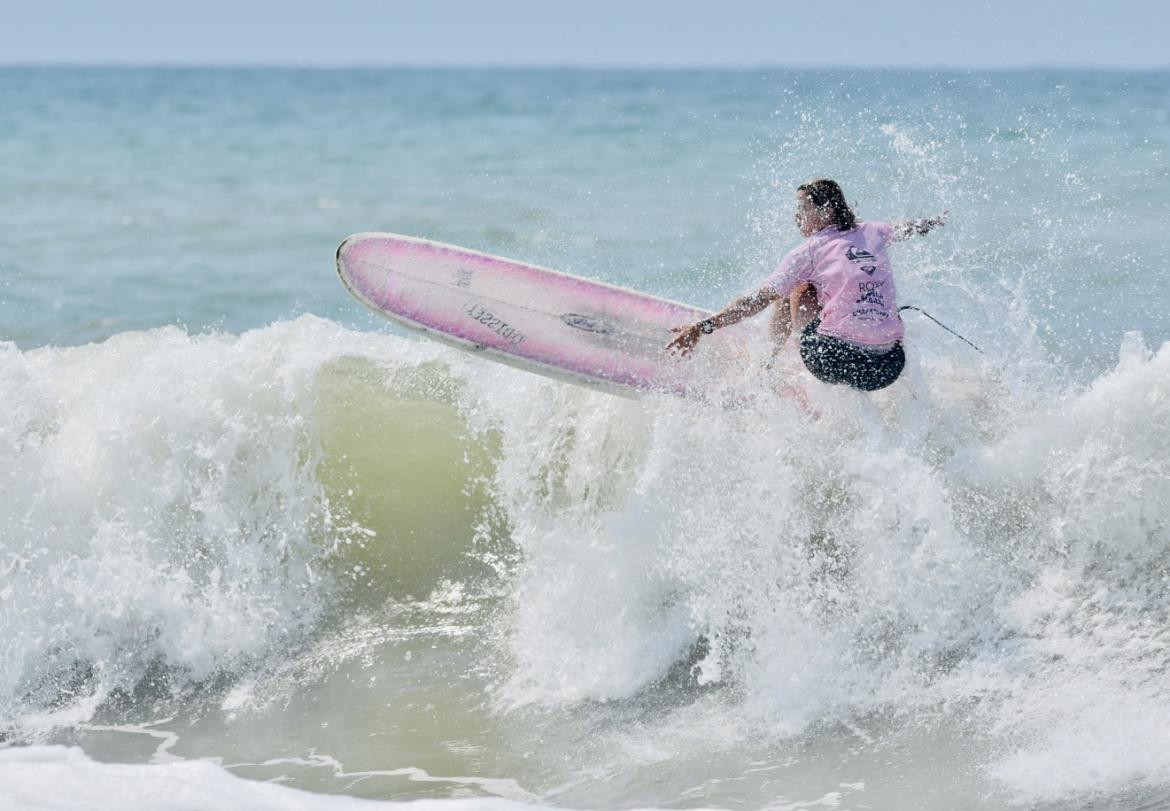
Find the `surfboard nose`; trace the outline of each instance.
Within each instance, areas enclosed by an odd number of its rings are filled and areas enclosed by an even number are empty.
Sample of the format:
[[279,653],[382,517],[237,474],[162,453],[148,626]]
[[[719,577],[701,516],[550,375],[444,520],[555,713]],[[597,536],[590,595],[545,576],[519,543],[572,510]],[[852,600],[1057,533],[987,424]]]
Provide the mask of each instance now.
[[335,256],[336,271],[347,287],[351,287],[352,278],[362,265],[363,253],[358,246],[364,244],[368,245],[371,241],[385,235],[368,232],[362,232],[348,235],[338,246]]
[[353,234],[345,238],[339,245],[335,254],[335,263],[339,275],[343,275],[343,263],[347,252],[350,246],[360,238],[360,234]]

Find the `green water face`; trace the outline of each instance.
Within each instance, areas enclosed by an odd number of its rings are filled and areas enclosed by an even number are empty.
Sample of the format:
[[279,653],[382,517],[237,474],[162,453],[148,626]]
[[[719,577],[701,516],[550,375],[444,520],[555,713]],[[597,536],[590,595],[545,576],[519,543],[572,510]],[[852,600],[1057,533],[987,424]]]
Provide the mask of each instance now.
[[351,593],[361,606],[380,606],[388,597],[424,599],[442,580],[468,581],[490,574],[476,553],[478,545],[506,536],[506,531],[494,524],[489,485],[494,467],[494,440],[471,436],[457,406],[459,385],[439,362],[390,372],[364,360],[345,359],[322,369],[316,381],[317,406],[315,411],[323,454],[317,474],[336,513],[363,528],[345,548],[339,549],[334,564],[356,584]]

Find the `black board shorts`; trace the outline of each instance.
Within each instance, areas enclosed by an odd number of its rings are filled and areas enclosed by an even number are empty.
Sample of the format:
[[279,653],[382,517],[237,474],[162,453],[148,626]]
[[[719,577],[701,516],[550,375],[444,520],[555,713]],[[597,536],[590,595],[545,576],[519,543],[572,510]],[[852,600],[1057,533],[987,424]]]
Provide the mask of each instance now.
[[905,355],[900,340],[885,354],[874,354],[840,339],[818,333],[820,318],[811,322],[802,333],[799,346],[801,357],[809,371],[821,381],[831,384],[844,384],[863,391],[875,391],[890,385],[898,378],[905,365]]

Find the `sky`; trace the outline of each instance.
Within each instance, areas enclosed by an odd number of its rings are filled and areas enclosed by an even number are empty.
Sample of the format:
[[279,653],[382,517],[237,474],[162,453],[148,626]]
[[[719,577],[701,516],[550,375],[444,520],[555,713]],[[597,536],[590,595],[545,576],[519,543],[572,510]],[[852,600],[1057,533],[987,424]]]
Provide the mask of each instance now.
[[786,0],[588,0],[338,0],[310,3],[279,0],[0,0],[0,64],[399,66],[737,67],[786,66],[802,67],[999,68],[1034,67],[1170,68],[1170,3],[1165,0],[871,0],[790,1]]

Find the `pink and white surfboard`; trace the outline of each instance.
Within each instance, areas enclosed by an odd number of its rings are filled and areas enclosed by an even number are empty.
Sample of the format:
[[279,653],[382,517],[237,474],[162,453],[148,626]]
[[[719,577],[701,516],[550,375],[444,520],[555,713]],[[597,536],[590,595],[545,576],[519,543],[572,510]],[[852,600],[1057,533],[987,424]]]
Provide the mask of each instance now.
[[744,337],[737,326],[703,337],[699,351],[687,359],[666,352],[673,327],[690,324],[708,315],[708,311],[642,293],[437,242],[385,233],[362,233],[348,237],[337,250],[337,271],[350,293],[379,314],[429,336],[533,372],[625,395],[654,390],[701,397],[713,389],[711,372],[744,357]]

